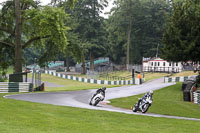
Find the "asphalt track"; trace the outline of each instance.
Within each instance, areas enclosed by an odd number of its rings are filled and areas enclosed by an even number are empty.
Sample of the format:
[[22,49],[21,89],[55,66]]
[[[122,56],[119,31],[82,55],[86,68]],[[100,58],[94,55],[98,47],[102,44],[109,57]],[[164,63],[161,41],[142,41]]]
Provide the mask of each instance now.
[[[38,93],[29,93],[25,94],[9,95],[3,97],[12,99],[41,103],[56,105],[64,106],[68,106],[82,108],[97,110],[102,110],[116,112],[124,113],[129,114],[140,115],[156,117],[171,118],[179,119],[190,120],[200,121],[200,119],[195,118],[191,118],[174,116],[162,115],[158,114],[146,113],[145,114],[139,113],[135,113],[130,110],[126,109],[119,108],[108,105],[105,103],[110,100],[108,99],[113,99],[123,97],[131,96],[136,95],[147,92],[150,90],[155,90],[168,86],[175,84],[173,83],[163,83],[163,78],[158,79],[148,82],[141,85],[137,85],[125,86],[113,88],[107,88],[106,92],[106,96],[104,102],[102,102],[95,107],[96,106],[91,106],[88,104],[90,99],[95,92],[97,90],[88,90],[74,91],[58,92]],[[135,102],[137,101],[133,101],[133,105]]]

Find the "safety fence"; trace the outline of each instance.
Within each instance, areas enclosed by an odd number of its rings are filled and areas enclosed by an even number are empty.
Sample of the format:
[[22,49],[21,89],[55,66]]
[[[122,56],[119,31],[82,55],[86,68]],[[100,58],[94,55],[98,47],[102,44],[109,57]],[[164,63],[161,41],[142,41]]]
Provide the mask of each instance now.
[[25,82],[0,82],[0,93],[16,92],[32,92],[33,86],[31,83]]
[[193,93],[194,97],[194,103],[199,104],[200,104],[200,91],[197,91]]
[[116,81],[100,80],[92,79],[80,77],[76,77],[76,76],[69,75],[58,73],[57,73],[54,71],[50,71],[46,70],[45,73],[48,74],[59,77],[72,80],[83,82],[88,83],[98,84],[111,85],[125,85],[136,84],[140,84],[140,79],[136,78],[135,78],[132,80],[122,80]]
[[197,76],[183,76],[181,77],[164,77],[164,81],[165,83],[172,82],[183,82],[190,78],[193,78]]

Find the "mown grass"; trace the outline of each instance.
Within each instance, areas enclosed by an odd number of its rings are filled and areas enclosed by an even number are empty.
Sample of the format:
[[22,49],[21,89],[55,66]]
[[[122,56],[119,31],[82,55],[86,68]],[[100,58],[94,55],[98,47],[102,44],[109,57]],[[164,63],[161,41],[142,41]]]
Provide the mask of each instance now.
[[[132,80],[132,72],[126,71],[113,71],[115,72],[103,73],[103,76],[98,75],[100,76],[98,76],[98,80],[112,80],[110,81],[118,80],[124,80],[123,78],[127,77],[126,78],[126,80]],[[171,75],[167,73],[159,73],[145,72],[144,75],[145,81],[146,81],[162,77]],[[82,77],[86,78],[86,75],[82,74],[78,75],[75,76]],[[143,73],[141,73],[141,74],[143,78]],[[135,74],[135,77],[137,77],[137,74]],[[107,75],[110,78],[106,78]],[[119,79],[118,78],[119,76]]]
[[0,94],[0,112],[1,116],[0,123],[0,129],[1,133],[95,133],[156,133],[198,133],[200,130],[199,122],[195,121],[181,120],[162,118],[157,118],[145,116],[140,116],[120,113],[103,111],[92,110],[76,108],[36,103],[6,99],[1,96],[6,94]]
[[155,73],[149,72],[145,72],[144,75],[145,81],[147,81],[159,78],[166,76],[167,76],[171,75],[167,73]]
[[[183,99],[183,95],[181,89],[181,83],[177,83],[176,85],[171,86],[158,90],[154,91],[153,99],[153,103],[149,110],[147,111],[150,113],[163,114],[168,115],[179,116],[195,118],[200,118],[200,106],[191,102],[184,102]],[[138,99],[136,98],[140,98],[144,95],[142,94],[140,95],[123,98],[115,99],[111,100],[111,105],[123,108],[127,108],[128,109],[135,104]]]
[[197,71],[195,74],[193,71],[181,71],[183,72],[173,74],[171,77],[176,77],[187,76],[198,75]]
[[42,74],[42,81],[53,83],[58,85],[62,85],[65,87],[44,87],[46,88],[45,91],[62,91],[77,90],[93,89],[95,89],[105,86],[108,88],[120,86],[118,85],[102,85],[87,83],[71,80],[66,79],[50,75],[46,74]]

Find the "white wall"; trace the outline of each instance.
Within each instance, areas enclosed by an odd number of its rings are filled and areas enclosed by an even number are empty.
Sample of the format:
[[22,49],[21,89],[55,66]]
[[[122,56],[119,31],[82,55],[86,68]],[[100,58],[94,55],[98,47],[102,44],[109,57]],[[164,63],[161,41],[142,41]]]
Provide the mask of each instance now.
[[171,62],[167,62],[167,61],[160,58],[156,58],[158,59],[148,60],[150,61],[144,61],[143,64],[143,70],[146,71],[167,71],[165,72],[171,71],[169,72],[174,71],[180,71],[178,72],[182,71],[182,65],[179,61],[178,63],[174,62],[175,63]]

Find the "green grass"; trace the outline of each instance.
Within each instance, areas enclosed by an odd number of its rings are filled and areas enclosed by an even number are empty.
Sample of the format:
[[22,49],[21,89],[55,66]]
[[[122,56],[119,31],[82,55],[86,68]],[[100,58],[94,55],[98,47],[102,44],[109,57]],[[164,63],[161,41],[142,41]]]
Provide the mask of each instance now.
[[146,72],[144,73],[145,81],[147,81],[159,78],[166,76],[167,76],[171,75],[167,73],[156,73]]
[[173,74],[171,77],[178,77],[187,76],[198,75],[198,72],[194,73],[193,71],[184,71],[182,72]]
[[48,82],[60,85],[64,85],[64,87],[44,87],[46,88],[45,91],[61,91],[76,90],[94,89],[95,89],[105,86],[109,88],[112,87],[116,87],[120,85],[102,85],[87,83],[71,80],[66,79],[46,74],[42,74],[42,81]]
[[27,102],[8,99],[4,99],[2,96],[6,94],[0,94],[0,129],[1,133],[95,133],[156,133],[196,133],[200,132],[200,122],[195,121],[181,120],[162,118],[157,118],[144,116],[140,116],[120,113],[84,109],[52,105]]
[[14,72],[13,68],[14,70],[13,66],[10,66],[7,71],[7,74],[12,74]]
[[[181,83],[176,83],[178,84],[168,87],[155,91],[154,92],[153,99],[153,103],[152,105],[148,111],[149,113],[153,113],[169,115],[178,116],[188,117],[195,118],[200,118],[200,106],[191,102],[185,102],[183,101],[183,97],[181,89]],[[111,104],[118,107],[130,109],[131,106],[136,103],[137,99],[137,98],[141,98],[144,95],[142,94],[140,95],[123,98],[115,99],[111,100]]]

